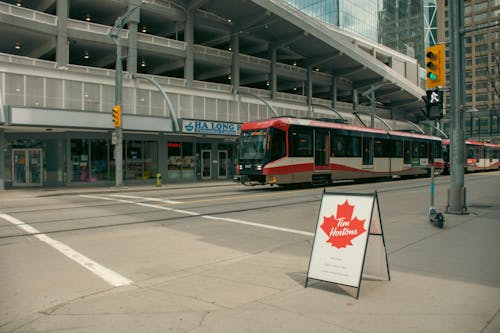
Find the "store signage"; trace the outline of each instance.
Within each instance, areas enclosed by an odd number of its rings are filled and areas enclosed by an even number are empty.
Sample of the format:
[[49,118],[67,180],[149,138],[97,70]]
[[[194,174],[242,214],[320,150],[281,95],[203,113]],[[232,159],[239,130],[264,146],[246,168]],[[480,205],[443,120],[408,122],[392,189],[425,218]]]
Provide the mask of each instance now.
[[307,286],[308,278],[330,282],[357,288],[356,298],[358,298],[362,275],[368,275],[373,278],[390,280],[386,251],[379,210],[377,194],[368,195],[364,194],[354,194],[328,193],[324,192],[319,212],[315,236],[305,286]]
[[197,120],[183,119],[182,122],[182,132],[186,133],[201,134],[207,134],[230,135],[237,136],[240,134],[241,124],[237,123],[222,122],[210,121],[201,121]]

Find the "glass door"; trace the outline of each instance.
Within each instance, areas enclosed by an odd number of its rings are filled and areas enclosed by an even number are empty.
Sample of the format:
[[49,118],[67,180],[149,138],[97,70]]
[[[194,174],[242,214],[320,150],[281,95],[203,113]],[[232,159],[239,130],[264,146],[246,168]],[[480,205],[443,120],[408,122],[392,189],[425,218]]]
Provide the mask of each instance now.
[[219,179],[223,179],[227,178],[228,172],[228,155],[226,150],[219,150],[218,153],[218,177]]
[[202,150],[201,153],[201,179],[211,179],[211,151],[209,150]]
[[12,149],[12,169],[14,174],[13,181],[13,186],[42,186],[42,169],[43,164],[42,157],[42,149],[35,148],[33,149]]

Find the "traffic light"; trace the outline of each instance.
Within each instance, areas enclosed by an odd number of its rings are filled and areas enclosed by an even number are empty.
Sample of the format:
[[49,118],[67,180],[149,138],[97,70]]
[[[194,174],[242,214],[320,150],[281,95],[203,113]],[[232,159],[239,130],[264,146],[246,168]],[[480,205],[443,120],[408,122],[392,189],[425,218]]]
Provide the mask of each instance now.
[[113,108],[113,126],[119,128],[117,127],[121,127],[121,106],[119,105],[115,105]]
[[439,91],[438,89],[426,90],[427,98],[426,104],[427,114],[427,118],[430,120],[440,120],[443,116],[443,91]]
[[432,88],[445,85],[445,49],[444,44],[439,44],[426,48],[426,82],[427,88]]

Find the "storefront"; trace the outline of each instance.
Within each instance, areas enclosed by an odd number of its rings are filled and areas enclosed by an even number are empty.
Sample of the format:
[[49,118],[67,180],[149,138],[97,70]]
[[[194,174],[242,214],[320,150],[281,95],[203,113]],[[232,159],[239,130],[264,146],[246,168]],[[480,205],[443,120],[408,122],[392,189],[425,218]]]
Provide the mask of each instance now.
[[[182,133],[176,134],[168,133],[156,134],[125,132],[123,138],[123,184],[154,184],[157,174],[161,174],[163,183],[182,182],[222,179],[231,179],[234,175],[236,160],[237,138],[240,124],[203,121],[196,121],[202,127],[191,129],[189,120],[184,120]],[[5,188],[45,186],[76,186],[113,185],[115,181],[115,165],[113,157],[113,146],[111,140],[111,131],[79,132],[65,130],[37,132],[21,131],[4,133],[4,145],[5,155],[4,176]],[[225,128],[225,132],[212,132],[208,133],[208,128]]]

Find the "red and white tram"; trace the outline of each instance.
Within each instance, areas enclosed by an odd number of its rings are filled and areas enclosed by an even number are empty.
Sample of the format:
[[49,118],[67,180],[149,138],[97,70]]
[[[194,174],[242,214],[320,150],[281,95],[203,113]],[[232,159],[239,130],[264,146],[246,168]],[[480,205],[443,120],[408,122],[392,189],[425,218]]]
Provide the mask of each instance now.
[[[464,167],[464,172],[474,172],[492,170],[498,170],[500,167],[500,144],[495,144],[470,140],[466,140],[464,154],[465,154]],[[445,163],[443,173],[448,174],[449,172],[449,152],[450,140],[448,139],[443,140],[443,156]]]
[[428,175],[432,165],[438,173],[443,167],[441,139],[437,137],[404,132],[354,126],[327,121],[283,117],[273,119],[249,122],[242,125],[239,145],[239,152],[236,179],[243,184],[273,184],[284,185],[300,183],[328,184],[335,180],[372,178],[383,177]]

